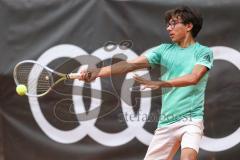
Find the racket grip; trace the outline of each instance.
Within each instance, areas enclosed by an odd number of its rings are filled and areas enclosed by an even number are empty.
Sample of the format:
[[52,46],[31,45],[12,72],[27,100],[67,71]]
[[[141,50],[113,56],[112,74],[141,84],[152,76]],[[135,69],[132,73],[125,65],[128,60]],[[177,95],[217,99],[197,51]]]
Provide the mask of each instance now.
[[80,73],[72,73],[68,74],[67,78],[70,79],[80,79]]
[[[67,79],[80,79],[81,81],[80,73],[71,73],[67,75]],[[88,78],[92,77],[91,76],[91,74],[89,71],[88,73]]]

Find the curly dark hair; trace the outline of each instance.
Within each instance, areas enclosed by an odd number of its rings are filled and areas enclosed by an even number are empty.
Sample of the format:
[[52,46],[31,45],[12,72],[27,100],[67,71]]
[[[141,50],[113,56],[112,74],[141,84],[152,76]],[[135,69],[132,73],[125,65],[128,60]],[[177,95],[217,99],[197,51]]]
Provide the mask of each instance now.
[[169,10],[165,12],[165,21],[167,24],[170,20],[171,19],[175,17],[176,18],[181,18],[183,24],[187,24],[192,23],[193,27],[191,31],[192,36],[195,38],[201,29],[202,28],[203,20],[202,16],[199,11],[196,10],[192,8],[186,6],[182,6],[174,9]]

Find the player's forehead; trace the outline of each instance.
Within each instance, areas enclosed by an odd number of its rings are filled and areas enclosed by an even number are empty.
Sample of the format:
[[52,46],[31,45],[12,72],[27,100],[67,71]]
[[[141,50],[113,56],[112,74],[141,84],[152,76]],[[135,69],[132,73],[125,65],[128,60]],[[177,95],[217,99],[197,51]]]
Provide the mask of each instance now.
[[173,16],[169,17],[168,24],[170,22],[174,22],[179,21],[177,22],[181,21],[182,21],[182,20],[181,16],[177,15],[171,15]]

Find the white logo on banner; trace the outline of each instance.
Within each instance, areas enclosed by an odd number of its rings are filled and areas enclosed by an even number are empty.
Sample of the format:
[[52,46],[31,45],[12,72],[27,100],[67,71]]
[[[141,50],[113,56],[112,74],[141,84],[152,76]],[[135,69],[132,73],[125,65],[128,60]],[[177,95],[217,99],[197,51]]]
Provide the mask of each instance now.
[[[143,127],[146,122],[142,121],[135,121],[134,118],[138,120],[141,115],[137,115],[135,117],[131,117],[134,121],[126,121],[128,127],[124,130],[117,133],[108,133],[101,130],[95,126],[97,118],[85,121],[81,121],[79,126],[71,130],[65,131],[59,129],[55,127],[50,124],[42,113],[38,99],[35,97],[29,97],[28,96],[31,110],[36,121],[45,134],[53,140],[62,143],[73,143],[78,141],[82,139],[87,135],[88,135],[97,142],[103,145],[108,146],[116,146],[123,145],[129,142],[133,139],[136,138],[145,145],[149,145],[151,139],[153,135],[149,132],[144,129]],[[87,57],[88,53],[79,47],[72,45],[58,45],[46,51],[37,61],[43,65],[47,65],[56,59],[64,57],[69,58],[73,58],[86,55]],[[211,138],[204,136],[201,144],[201,148],[205,150],[212,151],[221,151],[226,150],[238,144],[240,141],[239,134],[240,136],[240,127],[235,132],[230,135],[223,138]],[[225,60],[235,65],[240,69],[240,53],[237,51],[230,48],[224,47],[213,47],[214,55],[214,59],[218,59]],[[112,51],[106,53],[106,51],[102,48],[101,48],[92,53],[92,55],[98,58],[102,61],[111,58],[119,53],[123,53],[128,59],[132,59],[138,57],[138,55],[129,49],[127,50],[121,50],[118,48]],[[73,101],[74,110],[76,114],[80,113],[86,113],[83,101],[81,95],[73,95],[72,97]],[[149,115],[151,107],[151,95],[149,91],[149,95],[145,97],[140,99],[140,109],[143,114],[142,115]],[[130,105],[125,102],[126,101],[121,100],[123,113],[129,113],[123,115],[135,115],[134,111]],[[91,103],[89,111],[101,106],[101,99],[91,98]],[[97,79],[91,83],[91,89],[101,90],[101,84],[99,79]],[[73,86],[82,86],[83,82],[75,80]],[[131,93],[121,92],[121,96]],[[133,78],[128,74],[126,78],[127,79]],[[143,74],[143,71],[142,71],[137,74]],[[73,87],[73,93],[76,93],[76,92]],[[79,62],[82,64],[87,62]],[[76,60],[81,61],[81,58]],[[101,98],[101,95],[96,96]],[[29,75],[32,76],[38,76],[36,75]],[[124,88],[124,82],[122,88]]]

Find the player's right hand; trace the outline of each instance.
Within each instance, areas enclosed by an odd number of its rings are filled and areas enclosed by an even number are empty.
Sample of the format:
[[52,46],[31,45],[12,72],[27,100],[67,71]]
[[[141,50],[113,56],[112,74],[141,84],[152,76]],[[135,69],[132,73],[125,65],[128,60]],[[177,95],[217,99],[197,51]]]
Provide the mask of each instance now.
[[86,82],[90,82],[94,81],[97,77],[98,70],[96,69],[89,69],[87,70],[80,70],[80,76],[79,80],[82,80]]

